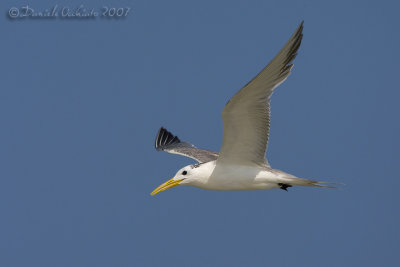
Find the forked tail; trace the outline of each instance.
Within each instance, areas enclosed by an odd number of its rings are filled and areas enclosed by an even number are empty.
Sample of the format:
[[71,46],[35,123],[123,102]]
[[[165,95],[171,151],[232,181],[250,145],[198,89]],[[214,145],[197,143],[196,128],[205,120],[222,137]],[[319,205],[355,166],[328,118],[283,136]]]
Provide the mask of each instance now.
[[328,182],[319,181],[301,178],[284,178],[285,182],[283,183],[292,186],[309,186],[313,187],[332,188],[337,188],[337,186],[332,186],[335,185],[343,185],[342,183]]

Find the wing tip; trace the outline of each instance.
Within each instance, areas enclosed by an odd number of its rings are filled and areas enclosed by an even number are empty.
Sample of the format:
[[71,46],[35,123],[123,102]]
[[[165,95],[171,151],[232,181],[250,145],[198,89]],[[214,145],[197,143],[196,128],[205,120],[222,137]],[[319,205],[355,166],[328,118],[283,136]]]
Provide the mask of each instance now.
[[288,75],[290,72],[293,66],[292,62],[293,62],[296,57],[297,57],[298,53],[297,53],[302,41],[303,36],[304,20],[302,20],[298,27],[291,37],[286,45],[290,44],[289,48],[286,55],[287,59],[283,62],[284,64],[280,72],[280,75]]
[[158,151],[160,151],[164,150],[165,147],[169,145],[179,143],[181,142],[179,138],[178,137],[174,135],[165,128],[164,127],[160,127],[155,140],[155,149]]

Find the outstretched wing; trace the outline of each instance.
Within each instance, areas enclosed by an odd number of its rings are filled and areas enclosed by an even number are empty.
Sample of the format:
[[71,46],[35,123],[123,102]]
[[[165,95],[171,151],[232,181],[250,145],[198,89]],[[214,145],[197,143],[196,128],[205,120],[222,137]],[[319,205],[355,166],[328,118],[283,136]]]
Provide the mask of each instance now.
[[217,163],[245,165],[256,165],[269,166],[265,156],[268,141],[270,122],[270,98],[274,89],[282,83],[288,76],[293,65],[291,63],[296,56],[302,39],[303,21],[286,44],[270,63],[252,80],[233,96],[227,104],[222,112],[223,124],[223,142]]
[[155,147],[157,151],[164,151],[169,153],[176,154],[188,157],[193,159],[201,163],[212,161],[216,160],[218,157],[218,153],[216,152],[196,148],[195,146],[189,143],[183,142],[176,136],[175,136],[164,128],[162,126],[157,135],[155,142]]

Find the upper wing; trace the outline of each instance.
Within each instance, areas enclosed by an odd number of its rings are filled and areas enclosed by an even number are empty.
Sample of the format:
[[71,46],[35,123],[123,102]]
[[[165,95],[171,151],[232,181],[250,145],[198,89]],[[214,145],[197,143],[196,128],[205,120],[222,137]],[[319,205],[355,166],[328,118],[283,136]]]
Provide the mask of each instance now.
[[218,153],[216,152],[196,148],[194,145],[185,142],[181,142],[179,138],[166,130],[165,128],[161,127],[157,135],[155,142],[155,147],[157,151],[165,151],[169,153],[181,155],[191,158],[201,163],[212,161],[218,159]]
[[265,156],[268,141],[270,122],[270,98],[274,89],[282,83],[288,76],[293,65],[291,63],[296,56],[302,39],[303,22],[302,22],[286,44],[270,63],[252,80],[233,96],[227,104],[222,112],[223,124],[223,142],[218,162],[246,165],[265,165],[269,166]]

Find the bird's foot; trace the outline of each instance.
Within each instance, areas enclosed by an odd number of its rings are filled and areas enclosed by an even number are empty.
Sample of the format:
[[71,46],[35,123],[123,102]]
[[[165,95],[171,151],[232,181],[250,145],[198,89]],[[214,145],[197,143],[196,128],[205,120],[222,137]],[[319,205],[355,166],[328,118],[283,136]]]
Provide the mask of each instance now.
[[291,185],[282,183],[278,183],[278,185],[280,188],[281,189],[287,191],[289,191],[286,189],[293,186]]

